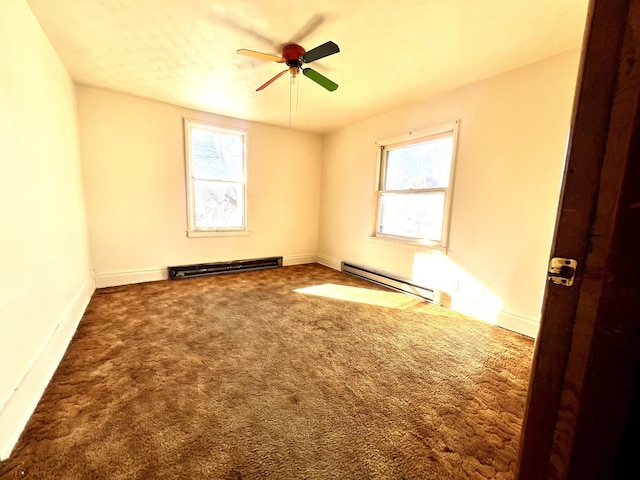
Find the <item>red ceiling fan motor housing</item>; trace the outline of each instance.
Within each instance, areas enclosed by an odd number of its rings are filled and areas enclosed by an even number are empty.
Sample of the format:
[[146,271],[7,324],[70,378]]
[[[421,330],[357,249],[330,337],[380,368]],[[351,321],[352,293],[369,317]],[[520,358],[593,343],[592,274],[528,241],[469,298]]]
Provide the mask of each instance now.
[[295,76],[297,75],[302,65],[302,56],[305,52],[304,48],[296,44],[287,44],[283,49],[282,57],[286,64],[290,69],[291,74]]
[[282,57],[285,61],[285,64],[291,60],[299,60],[305,52],[304,48],[296,44],[287,44],[283,49]]

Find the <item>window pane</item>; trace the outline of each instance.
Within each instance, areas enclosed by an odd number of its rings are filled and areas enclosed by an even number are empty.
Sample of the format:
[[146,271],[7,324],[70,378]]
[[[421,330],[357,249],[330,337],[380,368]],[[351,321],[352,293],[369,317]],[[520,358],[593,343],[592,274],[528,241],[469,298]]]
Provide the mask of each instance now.
[[243,228],[243,189],[241,184],[229,183],[210,181],[194,180],[195,206],[195,228]]
[[415,144],[393,149],[387,151],[385,184],[382,189],[387,190],[420,189],[429,188],[448,188],[453,145],[453,138],[450,136],[422,143]]
[[241,136],[192,128],[191,132],[192,146],[192,153],[193,177],[199,179],[205,179],[235,181],[243,181],[243,140]]
[[437,241],[441,241],[445,192],[427,192],[425,193],[382,193],[380,199],[380,208],[379,233],[390,235],[414,238],[419,238]]

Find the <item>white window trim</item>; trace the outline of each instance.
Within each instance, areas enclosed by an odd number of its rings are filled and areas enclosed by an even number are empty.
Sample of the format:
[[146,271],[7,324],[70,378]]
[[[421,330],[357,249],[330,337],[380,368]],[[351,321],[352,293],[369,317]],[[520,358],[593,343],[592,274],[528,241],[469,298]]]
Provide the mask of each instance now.
[[[369,238],[373,241],[381,243],[394,244],[437,250],[446,253],[448,249],[452,200],[453,194],[455,165],[457,156],[457,149],[459,121],[454,121],[396,136],[375,142],[378,153],[372,228]],[[414,142],[419,143],[425,138],[449,133],[451,132],[453,140],[452,158],[450,168],[449,186],[445,191],[445,200],[443,214],[443,228],[440,242],[415,238],[416,239],[385,234],[378,234],[377,229],[379,217],[380,188],[383,176],[384,159],[383,154],[385,147],[401,143]]]
[[[187,237],[243,236],[251,234],[248,226],[247,203],[247,131],[243,129],[229,128],[209,122],[184,118],[185,160],[185,173],[187,204]],[[191,161],[191,129],[195,127],[216,132],[242,136],[243,140],[243,173],[244,179],[242,188],[243,190],[243,214],[244,226],[235,228],[231,227],[227,228],[196,228],[195,221],[195,200],[193,188],[193,181]]]

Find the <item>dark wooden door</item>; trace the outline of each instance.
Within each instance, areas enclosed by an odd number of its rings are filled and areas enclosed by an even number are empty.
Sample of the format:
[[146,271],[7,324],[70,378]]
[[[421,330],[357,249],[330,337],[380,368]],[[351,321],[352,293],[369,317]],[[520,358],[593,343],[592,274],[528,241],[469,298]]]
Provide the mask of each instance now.
[[[638,461],[630,461],[636,453],[640,364],[640,0],[591,0],[572,121],[563,188],[551,256],[578,260],[575,281],[570,287],[548,283],[543,306],[542,322],[536,344],[527,406],[521,438],[518,480],[533,480],[550,478],[575,479],[640,478]],[[621,474],[623,468],[635,468],[636,472],[628,477]]]

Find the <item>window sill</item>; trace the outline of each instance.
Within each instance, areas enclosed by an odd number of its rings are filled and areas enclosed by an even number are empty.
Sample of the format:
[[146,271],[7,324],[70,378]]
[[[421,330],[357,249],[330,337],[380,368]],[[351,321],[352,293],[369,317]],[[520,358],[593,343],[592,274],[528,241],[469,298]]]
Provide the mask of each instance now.
[[207,237],[221,237],[242,236],[246,236],[250,235],[250,230],[226,230],[228,231],[218,230],[219,231],[213,230],[209,231],[203,230],[199,230],[197,231],[187,231],[186,233],[188,238]]
[[428,250],[441,253],[446,254],[448,250],[446,246],[437,245],[433,245],[425,243],[406,241],[398,239],[389,238],[370,235],[369,240],[375,243],[385,244],[387,245],[405,248],[414,250],[418,249],[423,250]]

